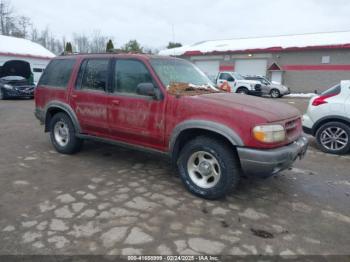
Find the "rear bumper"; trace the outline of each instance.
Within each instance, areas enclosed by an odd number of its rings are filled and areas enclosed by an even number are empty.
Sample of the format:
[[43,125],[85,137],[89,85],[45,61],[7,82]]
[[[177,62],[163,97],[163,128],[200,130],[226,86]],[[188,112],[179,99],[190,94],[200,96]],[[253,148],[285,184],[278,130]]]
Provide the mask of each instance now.
[[257,176],[265,178],[275,174],[288,168],[295,162],[298,157],[302,158],[305,154],[307,150],[309,142],[306,137],[302,136],[296,141],[289,145],[280,148],[267,150],[262,150],[246,148],[237,148],[238,153],[240,160],[242,169],[245,174]]

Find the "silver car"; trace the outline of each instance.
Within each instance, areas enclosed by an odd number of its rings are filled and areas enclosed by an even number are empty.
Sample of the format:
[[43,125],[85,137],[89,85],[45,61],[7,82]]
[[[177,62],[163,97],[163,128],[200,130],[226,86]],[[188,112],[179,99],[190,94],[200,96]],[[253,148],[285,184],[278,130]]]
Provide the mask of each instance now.
[[269,81],[269,80],[262,76],[245,76],[245,79],[250,80],[255,80],[260,82],[265,85],[266,85],[267,90],[268,88],[267,93],[273,98],[279,98],[285,95],[291,94],[290,93],[290,89],[287,87],[281,84],[274,82]]

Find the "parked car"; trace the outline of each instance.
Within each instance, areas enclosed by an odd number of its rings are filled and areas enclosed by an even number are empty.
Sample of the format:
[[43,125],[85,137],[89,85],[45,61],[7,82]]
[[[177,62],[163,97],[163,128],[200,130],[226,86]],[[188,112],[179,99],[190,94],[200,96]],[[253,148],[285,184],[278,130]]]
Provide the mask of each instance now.
[[34,98],[34,90],[35,86],[33,82],[33,76],[30,67],[29,63],[22,61],[12,60],[4,63],[0,68],[0,100],[8,98],[14,98],[21,97]]
[[216,78],[216,83],[219,88],[222,85],[226,82],[230,85],[231,89],[231,92],[236,93],[245,94],[249,94],[253,95],[260,96],[264,94],[267,94],[267,91],[266,86],[259,81],[253,80],[248,80],[238,73],[234,72],[224,71],[226,72],[219,72]]
[[267,93],[273,98],[279,98],[284,96],[290,94],[290,90],[288,87],[276,82],[270,81],[265,77],[261,76],[245,76],[245,79],[249,80],[253,80],[258,81],[267,87]]
[[50,132],[50,138],[55,149],[62,154],[72,154],[79,151],[85,139],[93,139],[164,154],[170,157],[180,172],[180,176],[188,190],[194,194],[209,199],[218,199],[232,191],[237,185],[242,173],[267,177],[291,166],[298,156],[302,157],[306,152],[308,141],[302,134],[301,117],[299,111],[290,106],[254,97],[219,92],[205,74],[190,62],[178,58],[125,54],[102,54],[98,55],[87,55],[65,56],[53,59],[42,76],[35,91],[36,117],[44,124],[46,132]]
[[306,113],[303,117],[303,128],[305,133],[316,137],[317,144],[322,151],[333,154],[344,154],[350,152],[350,80],[342,81],[341,82],[322,93],[320,96],[315,96],[311,99]]

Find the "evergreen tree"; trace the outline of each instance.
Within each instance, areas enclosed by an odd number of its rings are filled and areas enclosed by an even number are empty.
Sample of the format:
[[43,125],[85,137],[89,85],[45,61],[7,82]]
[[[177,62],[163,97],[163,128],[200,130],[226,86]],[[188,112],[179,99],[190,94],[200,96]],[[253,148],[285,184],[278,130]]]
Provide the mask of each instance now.
[[114,46],[112,40],[110,39],[107,44],[106,48],[106,52],[113,52],[114,50]]
[[69,42],[67,42],[65,48],[65,52],[68,53],[73,53],[73,51],[72,44]]
[[167,49],[177,48],[178,47],[182,47],[182,44],[180,43],[173,42],[169,42],[168,47],[167,45]]

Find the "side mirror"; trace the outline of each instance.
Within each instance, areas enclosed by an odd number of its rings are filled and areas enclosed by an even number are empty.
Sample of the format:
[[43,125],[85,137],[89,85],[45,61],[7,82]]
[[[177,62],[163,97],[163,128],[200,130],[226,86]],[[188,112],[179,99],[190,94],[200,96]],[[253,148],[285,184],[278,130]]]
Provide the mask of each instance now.
[[141,95],[154,97],[155,99],[160,100],[162,97],[162,95],[158,88],[157,88],[152,84],[154,83],[139,83],[136,90],[137,94]]

